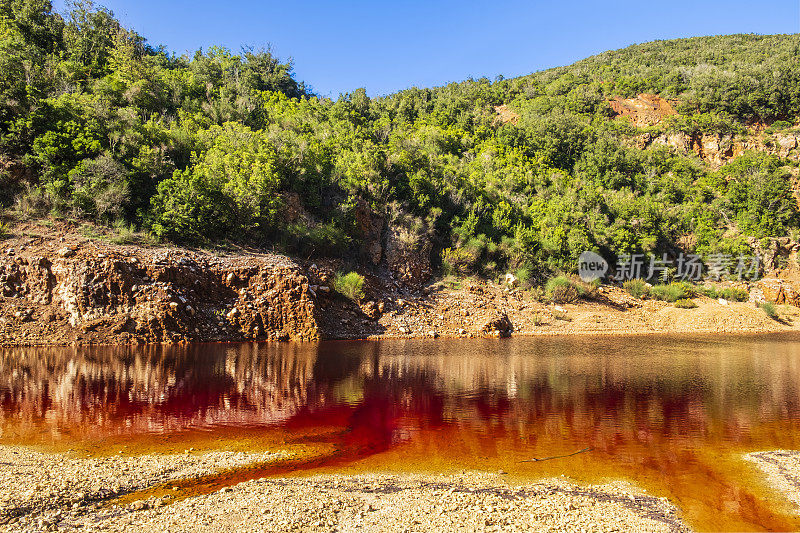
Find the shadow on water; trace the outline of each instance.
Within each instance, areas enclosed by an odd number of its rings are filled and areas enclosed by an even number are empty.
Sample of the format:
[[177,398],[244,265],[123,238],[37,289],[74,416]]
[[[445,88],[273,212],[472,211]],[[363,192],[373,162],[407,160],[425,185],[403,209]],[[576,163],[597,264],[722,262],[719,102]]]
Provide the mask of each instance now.
[[55,450],[74,449],[92,454],[181,452],[186,449],[288,450],[294,454],[287,460],[244,468],[126,496],[123,501],[168,493],[182,497],[212,492],[247,479],[295,474],[407,471],[445,472],[463,469],[504,470],[515,481],[567,474],[582,483],[622,477],[676,503],[689,523],[698,529],[800,529],[800,522],[788,515],[786,502],[762,485],[760,474],[740,457],[745,451],[800,448],[800,337],[683,337],[578,338],[352,342],[290,344],[197,345],[186,347],[15,349],[0,351],[0,443],[35,445]]

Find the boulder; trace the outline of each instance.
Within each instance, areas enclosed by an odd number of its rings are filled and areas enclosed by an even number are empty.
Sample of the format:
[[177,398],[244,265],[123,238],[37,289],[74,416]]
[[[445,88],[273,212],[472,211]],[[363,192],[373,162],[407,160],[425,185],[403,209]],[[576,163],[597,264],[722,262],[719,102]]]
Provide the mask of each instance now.
[[765,302],[766,301],[778,304],[787,304],[800,307],[800,283],[794,281],[775,278],[764,278],[758,282],[758,288],[762,291]]
[[510,273],[506,273],[504,277],[504,282],[507,286],[512,287],[514,287],[518,285],[518,279],[514,274]]
[[510,336],[513,331],[513,326],[507,314],[500,312],[494,312],[483,324],[479,329],[479,333],[483,335],[491,335],[505,337]]

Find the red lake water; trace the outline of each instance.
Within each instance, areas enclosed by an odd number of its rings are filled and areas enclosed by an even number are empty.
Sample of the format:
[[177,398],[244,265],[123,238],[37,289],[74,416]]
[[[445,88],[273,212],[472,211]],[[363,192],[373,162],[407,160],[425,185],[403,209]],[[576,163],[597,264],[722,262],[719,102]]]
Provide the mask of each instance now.
[[29,445],[48,450],[101,455],[105,454],[180,453],[190,449],[286,450],[293,455],[284,461],[241,469],[182,484],[184,495],[209,492],[243,480],[274,475],[305,475],[314,473],[500,471],[512,482],[565,475],[582,484],[623,478],[676,504],[691,527],[703,530],[799,530],[800,518],[783,496],[766,486],[763,475],[741,455],[751,450],[800,449],[800,335],[747,336],[703,336],[560,337],[471,340],[394,340],[300,344],[238,344],[105,348],[19,348],[0,350],[0,444]]

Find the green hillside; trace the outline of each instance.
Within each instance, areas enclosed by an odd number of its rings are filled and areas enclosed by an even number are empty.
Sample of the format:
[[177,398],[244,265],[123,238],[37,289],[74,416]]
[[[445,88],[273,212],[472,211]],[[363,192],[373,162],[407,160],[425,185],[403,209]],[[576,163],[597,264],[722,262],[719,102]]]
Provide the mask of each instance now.
[[[775,135],[797,133],[800,114],[800,37],[739,35],[652,42],[598,55],[571,65],[508,80],[471,80],[432,89],[413,89],[371,100],[361,88],[334,101],[317,97],[293,77],[292,67],[262,49],[236,53],[213,47],[192,57],[176,56],[122,27],[110,12],[85,3],[68,15],[57,15],[47,0],[0,0],[0,198],[9,216],[60,217],[146,231],[161,239],[194,244],[234,242],[297,253],[356,258],[362,240],[355,211],[366,204],[413,242],[432,241],[433,262],[447,272],[487,275],[520,268],[537,273],[571,267],[582,250],[595,250],[611,258],[623,252],[746,252],[747,239],[786,235],[798,228],[800,217],[791,187],[797,163],[763,151],[745,153],[716,170],[692,153],[658,145],[638,149],[635,139],[643,133],[725,134],[732,138],[758,136],[765,147],[774,145]],[[609,100],[653,92],[670,101],[678,114],[639,128],[614,114]],[[495,108],[503,104],[513,120],[501,120]],[[287,216],[287,208],[299,209],[303,216]]]

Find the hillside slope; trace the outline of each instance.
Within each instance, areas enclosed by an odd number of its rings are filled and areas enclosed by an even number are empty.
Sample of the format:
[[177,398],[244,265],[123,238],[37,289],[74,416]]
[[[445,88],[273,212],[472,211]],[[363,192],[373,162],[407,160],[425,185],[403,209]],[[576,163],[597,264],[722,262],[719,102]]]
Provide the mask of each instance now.
[[143,37],[122,27],[111,12],[82,5],[64,16],[53,12],[48,0],[0,2],[0,200],[9,219],[85,220],[124,231],[143,230],[164,241],[183,244],[237,243],[305,258],[338,258],[365,272],[392,271],[404,284],[419,284],[435,272],[493,278],[511,270],[526,281],[537,282],[559,270],[573,271],[580,252],[593,249],[614,263],[618,254],[750,254],[752,241],[796,233],[800,216],[793,193],[797,179],[800,102],[798,35],[739,35],[660,41],[607,52],[570,65],[509,80],[471,80],[432,89],[413,89],[371,100],[362,88],[332,101],[314,96],[292,76],[292,68],[263,50],[236,55],[218,46],[185,58],[149,46]]

